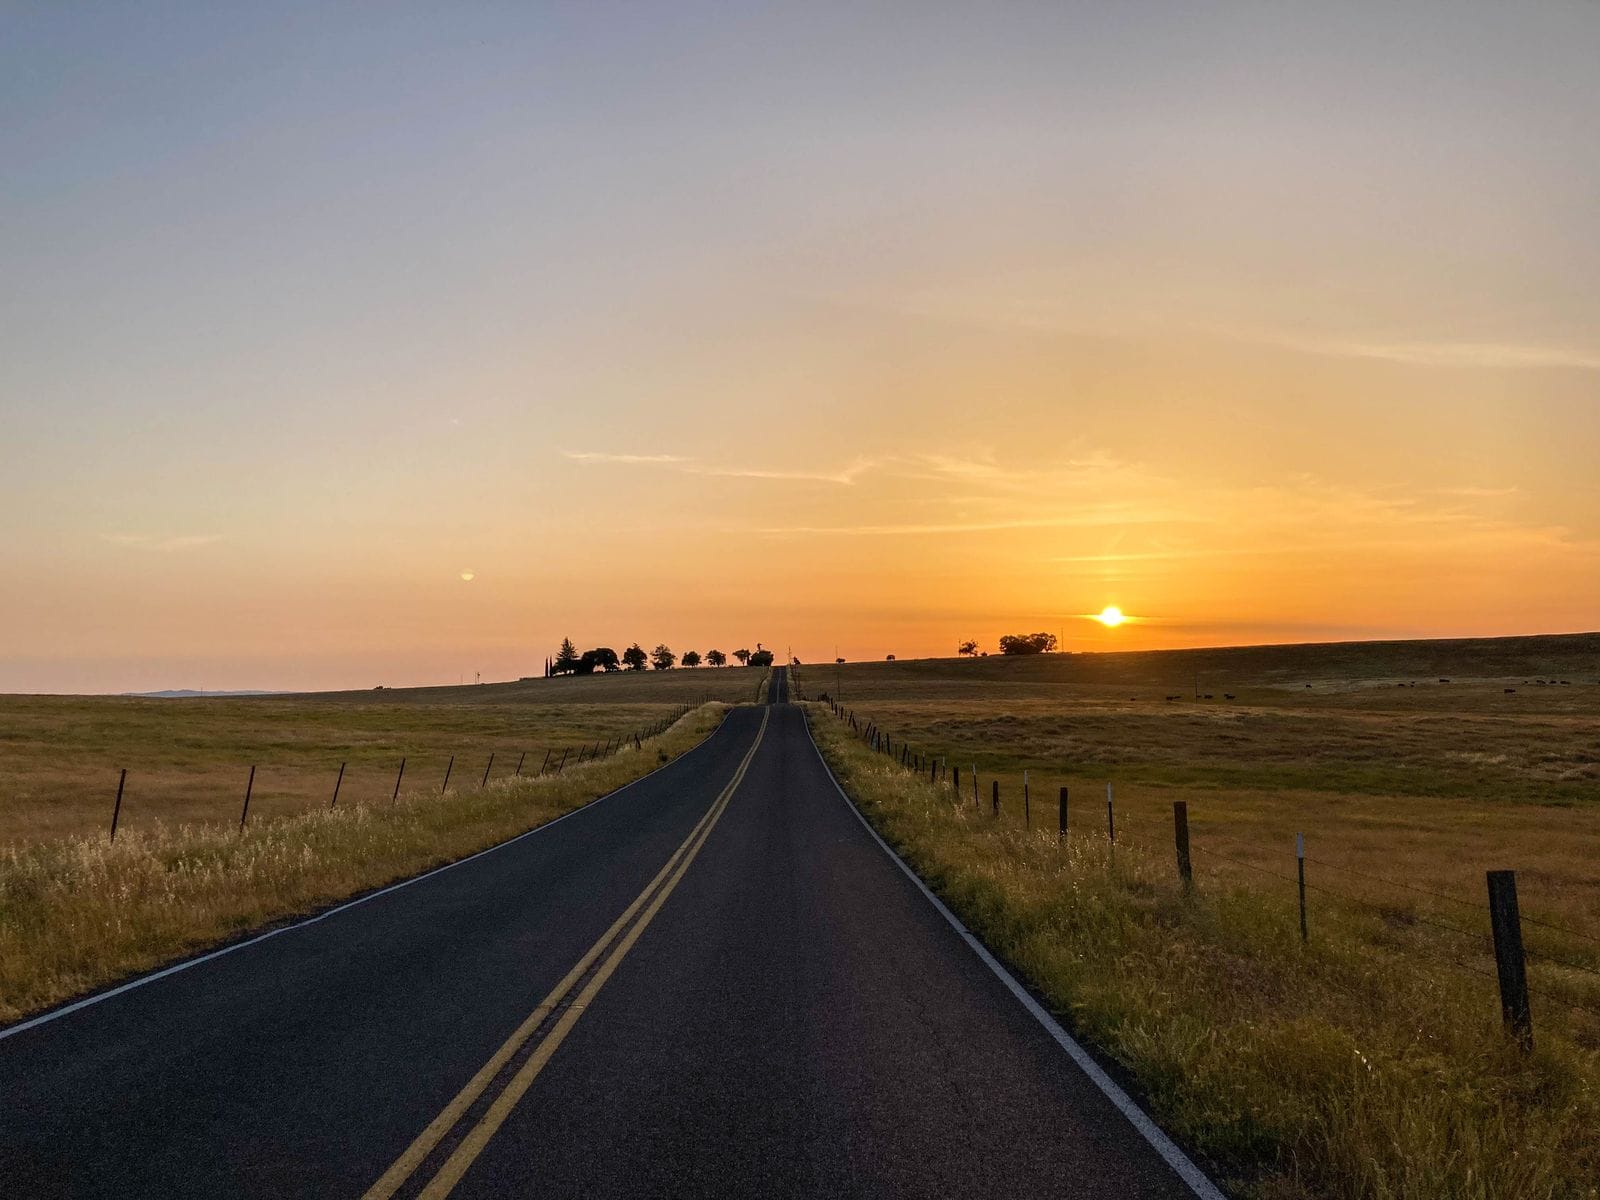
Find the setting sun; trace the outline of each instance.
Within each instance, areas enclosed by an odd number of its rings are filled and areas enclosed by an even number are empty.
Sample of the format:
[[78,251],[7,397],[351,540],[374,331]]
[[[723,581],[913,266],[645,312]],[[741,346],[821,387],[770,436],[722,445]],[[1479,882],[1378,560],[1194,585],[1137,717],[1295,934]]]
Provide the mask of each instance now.
[[1109,606],[1096,615],[1095,619],[1108,627],[1114,628],[1124,623],[1125,617],[1119,607]]

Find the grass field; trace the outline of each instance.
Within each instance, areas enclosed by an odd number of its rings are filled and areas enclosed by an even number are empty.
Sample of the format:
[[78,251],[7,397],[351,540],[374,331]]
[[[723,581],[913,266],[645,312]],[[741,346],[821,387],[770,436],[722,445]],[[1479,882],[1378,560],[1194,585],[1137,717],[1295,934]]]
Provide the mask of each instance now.
[[465,778],[441,795],[436,784],[372,803],[354,799],[331,812],[325,805],[253,823],[241,833],[233,823],[176,824],[158,820],[119,835],[114,846],[100,833],[0,848],[0,1023],[279,919],[287,918],[465,856],[577,808],[664,764],[704,739],[717,726],[728,706],[712,703],[693,708],[658,736],[609,756],[541,778],[503,776],[481,787],[478,778]]
[[[1600,636],[1581,637],[817,666],[799,672],[806,695],[829,694],[925,756],[961,767],[961,794],[867,752],[822,708],[812,716],[830,759],[871,816],[995,948],[1015,962],[1081,1030],[1132,1068],[1166,1118],[1255,1196],[1595,1196],[1600,1167]],[[1537,1052],[1525,1060],[1501,1033],[1486,918],[1484,870],[1516,868],[1529,948]],[[1177,883],[1171,812],[1175,798],[1189,806],[1197,888],[1187,899]],[[1307,837],[1310,942],[1300,945],[1294,873],[1294,834]],[[1055,835],[1058,788],[1068,786],[1071,834],[1064,849]],[[1117,843],[1107,840],[1106,783],[1114,785]],[[1030,773],[1031,829],[1022,810],[1022,771]],[[1002,814],[991,815],[991,785],[1001,783]]]
[[753,701],[765,671],[729,668],[535,680],[506,684],[245,698],[147,699],[120,697],[0,696],[0,846],[106,831],[121,769],[129,772],[119,829],[131,831],[162,822],[237,822],[251,765],[258,767],[251,799],[252,820],[279,817],[329,804],[342,762],[348,764],[339,792],[339,805],[389,800],[401,758],[406,758],[404,793],[438,792],[453,755],[452,785],[477,784],[494,753],[493,779],[512,774],[525,753],[524,771],[537,771],[549,750],[554,757],[646,726],[677,708],[706,699],[731,703]]

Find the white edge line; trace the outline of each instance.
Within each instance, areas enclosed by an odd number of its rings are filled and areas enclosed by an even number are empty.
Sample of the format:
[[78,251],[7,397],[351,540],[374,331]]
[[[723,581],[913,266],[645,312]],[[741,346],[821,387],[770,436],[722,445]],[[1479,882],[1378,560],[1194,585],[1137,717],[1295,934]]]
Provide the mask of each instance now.
[[563,821],[586,811],[673,766],[710,743],[736,706],[730,706],[721,723],[700,742],[674,759],[650,772],[549,821],[470,855],[332,907],[314,916],[283,925],[252,937],[137,977],[112,988],[64,1005],[0,1030],[0,1041],[30,1029],[56,1020],[129,991],[278,936],[316,924],[328,918],[461,866],[549,829]]
[[1183,1181],[1201,1200],[1227,1200],[1226,1196],[1185,1153],[1095,1061],[1091,1055],[1032,996],[872,827],[839,783],[810,730],[809,713],[802,713],[809,740],[840,797],[882,850],[896,864],[974,952],[1039,1023]]

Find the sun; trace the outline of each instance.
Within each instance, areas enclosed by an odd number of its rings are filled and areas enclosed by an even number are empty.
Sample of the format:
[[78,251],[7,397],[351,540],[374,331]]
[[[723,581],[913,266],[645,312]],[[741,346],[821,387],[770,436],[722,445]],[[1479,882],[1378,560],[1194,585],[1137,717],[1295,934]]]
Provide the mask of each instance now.
[[1107,627],[1114,628],[1123,624],[1126,619],[1122,611],[1117,606],[1108,606],[1094,617]]

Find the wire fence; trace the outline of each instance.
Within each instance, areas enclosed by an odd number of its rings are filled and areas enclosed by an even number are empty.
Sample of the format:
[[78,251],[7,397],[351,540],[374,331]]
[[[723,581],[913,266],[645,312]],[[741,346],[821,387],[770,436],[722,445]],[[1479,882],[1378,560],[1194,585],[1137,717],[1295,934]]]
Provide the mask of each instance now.
[[[1561,983],[1560,971],[1600,980],[1600,967],[1561,951],[1528,943],[1526,926],[1543,938],[1557,936],[1600,947],[1600,935],[1519,911],[1513,871],[1488,872],[1488,903],[1304,854],[1304,836],[1297,835],[1292,871],[1265,866],[1236,852],[1240,850],[1268,861],[1287,857],[1284,850],[1228,835],[1229,853],[1192,838],[1186,801],[1173,802],[1174,850],[1178,875],[1186,891],[1193,888],[1193,855],[1197,853],[1220,878],[1228,868],[1288,885],[1298,896],[1300,935],[1310,940],[1307,892],[1370,915],[1395,928],[1427,930],[1433,941],[1414,939],[1406,948],[1497,985],[1504,1021],[1525,1048],[1532,1045],[1528,967],[1538,968],[1534,986],[1549,1002],[1600,1018],[1600,992],[1592,999]],[[825,695],[820,700],[867,747],[937,786],[949,786],[963,805],[969,802],[981,812],[984,793],[975,764],[968,764],[966,780],[945,754],[933,754]],[[1307,867],[1415,895],[1473,914],[1484,922],[1481,929],[1432,909],[1420,911],[1307,877]],[[1128,813],[1117,809],[1113,784],[1106,784],[1105,823],[1096,836],[1104,836],[1112,847],[1129,836]],[[1059,837],[1068,837],[1068,788],[1059,789]],[[990,806],[995,819],[1002,815],[999,777],[988,779]],[[1023,821],[1031,825],[1029,772],[1023,771]],[[1154,850],[1153,830],[1144,828],[1144,844]]]
[[[661,735],[696,708],[709,701],[709,695],[698,701],[681,704],[646,725],[572,744],[548,746],[541,749],[513,750],[508,754],[501,748],[470,756],[474,768],[468,771],[469,753],[449,753],[438,787],[439,795],[450,794],[452,780],[457,780],[457,790],[474,782],[479,790],[506,779],[559,777],[566,771],[612,758],[626,749],[642,750],[645,742]],[[410,795],[418,791],[416,757],[403,752],[391,764],[393,787],[384,786],[390,805],[398,801],[404,787]],[[129,792],[130,770],[120,768],[109,819],[108,840],[114,845],[123,819]],[[249,824],[258,776],[264,764],[257,762],[239,768],[245,780],[238,821],[241,833]],[[335,810],[345,789],[350,761],[340,761],[336,774],[330,770],[332,782],[327,803],[304,806],[300,812],[322,807]],[[428,753],[435,766],[444,753],[434,750]],[[501,766],[501,775],[495,779],[494,772],[497,761]],[[482,761],[481,774],[475,767]]]

